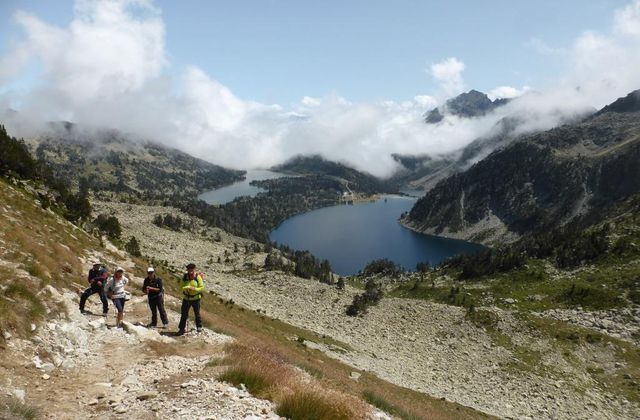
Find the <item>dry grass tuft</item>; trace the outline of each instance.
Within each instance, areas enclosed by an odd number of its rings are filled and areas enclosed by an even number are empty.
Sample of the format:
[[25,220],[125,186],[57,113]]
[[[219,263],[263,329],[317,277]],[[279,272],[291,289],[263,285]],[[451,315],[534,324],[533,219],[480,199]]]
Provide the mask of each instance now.
[[244,384],[253,395],[271,400],[277,404],[277,411],[279,415],[293,420],[302,419],[354,419],[365,418],[368,410],[362,401],[352,396],[331,389],[328,384],[321,384],[314,379],[305,378],[279,353],[273,350],[256,345],[245,345],[234,343],[227,346],[224,361],[229,367],[218,378],[238,386]]
[[40,410],[36,407],[24,403],[14,397],[4,397],[0,397],[0,419],[13,419],[34,420],[40,418],[41,416]]

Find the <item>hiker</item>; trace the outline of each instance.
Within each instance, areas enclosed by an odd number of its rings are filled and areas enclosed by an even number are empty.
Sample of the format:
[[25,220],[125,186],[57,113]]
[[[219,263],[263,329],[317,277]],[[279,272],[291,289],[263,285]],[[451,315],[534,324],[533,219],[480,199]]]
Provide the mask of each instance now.
[[117,310],[117,318],[116,327],[122,327],[122,323],[124,315],[124,307],[126,298],[125,285],[129,282],[128,278],[124,276],[124,269],[118,266],[113,276],[109,278],[105,287],[105,291],[107,295],[112,301]]
[[87,300],[92,294],[98,293],[103,307],[103,311],[102,316],[106,318],[108,310],[108,302],[104,290],[104,286],[107,280],[108,274],[106,270],[99,261],[95,261],[92,268],[89,272],[87,278],[90,285],[81,295],[79,307],[81,313],[85,314],[86,312],[84,308]]
[[157,314],[159,310],[164,329],[168,326],[168,318],[164,306],[163,286],[162,279],[156,276],[155,271],[153,267],[148,267],[147,272],[147,276],[144,280],[142,288],[142,291],[148,295],[148,304],[152,314],[151,323],[146,326],[149,327],[157,327]]
[[181,318],[179,324],[179,329],[176,335],[182,335],[184,334],[189,311],[190,308],[193,307],[197,332],[200,333],[202,329],[202,322],[200,314],[200,301],[204,287],[203,278],[202,273],[195,273],[196,264],[190,263],[186,266],[187,271],[183,276],[181,284],[183,299],[181,309]]

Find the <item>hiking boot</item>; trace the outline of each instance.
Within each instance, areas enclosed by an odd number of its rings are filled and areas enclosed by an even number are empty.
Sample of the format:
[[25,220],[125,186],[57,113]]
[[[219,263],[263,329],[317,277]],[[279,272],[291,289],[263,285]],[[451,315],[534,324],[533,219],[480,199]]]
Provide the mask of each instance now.
[[202,332],[202,328],[197,328],[196,332],[198,333],[198,334]]
[[156,326],[156,324],[154,324],[150,323],[146,325],[146,328],[155,328]]
[[80,313],[84,315],[88,314],[86,313],[88,312],[83,309],[80,309]]
[[181,336],[185,334],[185,330],[178,330],[175,335],[177,336]]
[[169,326],[168,322],[167,324],[163,324],[162,328],[164,329],[168,328],[168,324]]

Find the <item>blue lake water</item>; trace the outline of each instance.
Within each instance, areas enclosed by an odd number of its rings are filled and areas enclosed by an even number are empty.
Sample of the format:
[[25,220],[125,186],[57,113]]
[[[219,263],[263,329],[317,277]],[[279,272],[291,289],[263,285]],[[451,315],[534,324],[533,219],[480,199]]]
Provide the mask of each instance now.
[[388,196],[375,202],[333,206],[315,210],[288,219],[270,233],[271,240],[298,250],[308,250],[318,258],[329,260],[333,271],[342,275],[355,274],[373,259],[387,258],[410,270],[414,270],[418,262],[428,261],[432,264],[437,264],[447,257],[462,253],[474,253],[484,248],[480,245],[458,240],[444,238],[416,233],[401,226],[397,220],[402,213],[410,210],[417,199],[412,197]]
[[225,187],[203,193],[199,195],[200,199],[210,204],[225,204],[232,201],[236,198],[242,196],[248,196],[252,197],[265,190],[261,188],[250,185],[250,182],[257,180],[262,180],[278,178],[286,175],[283,174],[267,170],[251,170],[247,171],[245,180],[236,182]]

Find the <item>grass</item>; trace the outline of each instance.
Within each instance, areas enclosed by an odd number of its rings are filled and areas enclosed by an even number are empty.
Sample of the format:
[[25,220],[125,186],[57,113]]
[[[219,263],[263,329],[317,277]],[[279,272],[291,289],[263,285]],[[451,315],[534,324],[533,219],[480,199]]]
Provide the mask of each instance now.
[[314,379],[303,378],[293,367],[285,357],[277,351],[256,345],[243,345],[235,343],[226,345],[224,363],[231,366],[218,376],[219,380],[231,383],[237,386],[244,385],[252,395],[273,400],[277,406],[276,410],[278,414],[293,420],[300,419],[357,419],[366,417],[366,409],[364,405],[353,397],[325,386],[320,386],[318,382]]
[[0,419],[11,419],[34,420],[41,417],[41,412],[37,407],[24,403],[16,398],[3,396],[4,397],[0,397]]
[[364,399],[370,404],[383,411],[394,416],[398,417],[403,420],[418,420],[418,417],[403,410],[397,407],[385,398],[369,390],[365,390],[362,394]]
[[358,409],[357,413],[347,400],[335,395],[327,395],[326,390],[322,389],[302,388],[304,389],[298,389],[283,398],[278,404],[276,409],[276,413],[281,416],[293,420],[348,420],[360,418],[365,418],[364,413]]

